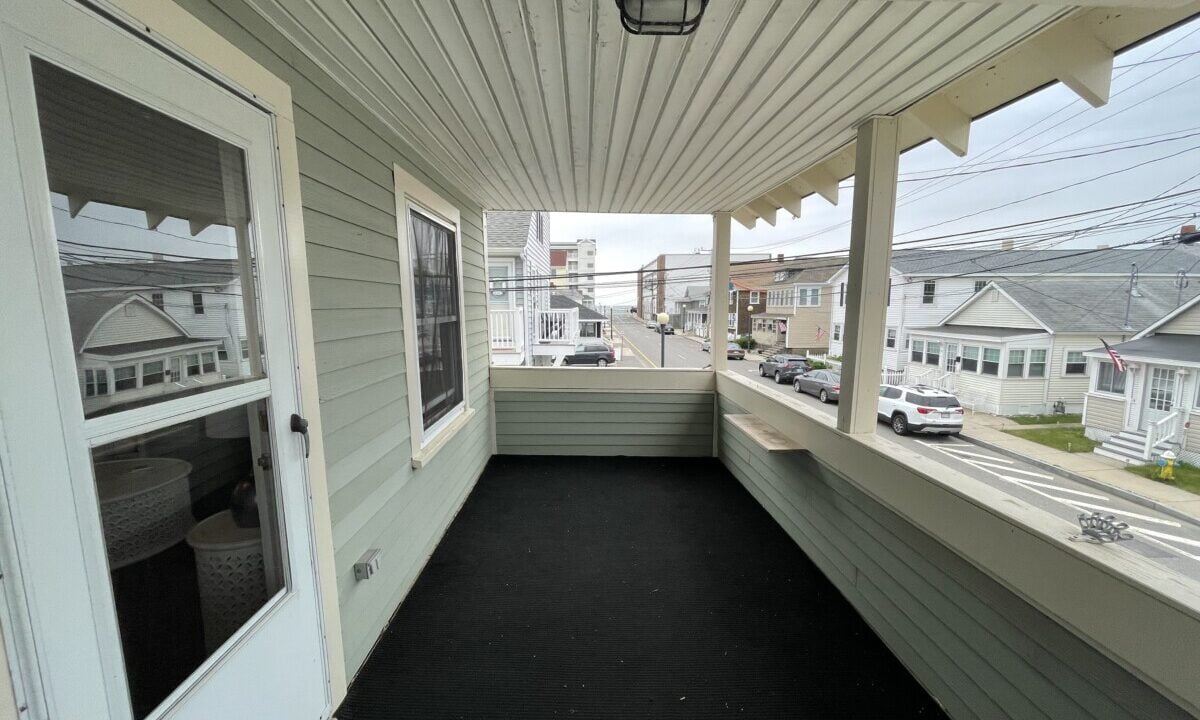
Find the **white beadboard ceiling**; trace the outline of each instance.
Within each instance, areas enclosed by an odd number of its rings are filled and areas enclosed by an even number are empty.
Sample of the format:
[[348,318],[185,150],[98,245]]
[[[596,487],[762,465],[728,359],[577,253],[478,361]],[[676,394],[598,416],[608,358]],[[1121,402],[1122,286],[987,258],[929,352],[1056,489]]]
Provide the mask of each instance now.
[[[411,144],[423,161],[488,209],[656,213],[736,211],[741,222],[752,225],[759,216],[773,223],[776,208],[799,209],[799,199],[852,172],[854,126],[873,114],[896,114],[942,90],[931,125],[948,113],[975,117],[1056,78],[1055,69],[1031,65],[1019,44],[1055,24],[1072,23],[1091,29],[1103,49],[1117,50],[1198,11],[1200,4],[1178,0],[1127,0],[1123,5],[1164,6],[1150,9],[1077,7],[1120,4],[1101,0],[997,0],[993,2],[846,0],[711,0],[699,30],[688,37],[631,36],[621,29],[615,5],[609,0],[250,0],[253,7]],[[906,145],[930,138],[929,123],[903,123]],[[965,145],[965,133],[949,132],[953,146]]]

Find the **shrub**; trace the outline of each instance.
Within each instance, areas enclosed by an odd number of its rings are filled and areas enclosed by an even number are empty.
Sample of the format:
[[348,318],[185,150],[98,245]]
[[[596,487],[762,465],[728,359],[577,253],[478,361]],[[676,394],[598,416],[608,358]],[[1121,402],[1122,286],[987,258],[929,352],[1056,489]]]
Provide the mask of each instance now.
[[743,349],[750,350],[757,348],[757,341],[751,336],[745,335],[737,338],[735,342]]
[[830,367],[827,363],[818,360],[814,360],[809,363],[810,370],[828,369]]

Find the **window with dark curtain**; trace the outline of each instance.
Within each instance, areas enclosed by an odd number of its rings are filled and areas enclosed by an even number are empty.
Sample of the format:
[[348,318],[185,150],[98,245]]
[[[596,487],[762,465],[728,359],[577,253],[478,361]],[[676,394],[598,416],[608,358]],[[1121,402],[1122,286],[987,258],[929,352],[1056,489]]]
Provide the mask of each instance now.
[[411,210],[409,226],[411,261],[413,265],[415,310],[423,427],[427,429],[444,417],[463,402],[463,379],[459,300],[457,251],[454,232],[417,212]]

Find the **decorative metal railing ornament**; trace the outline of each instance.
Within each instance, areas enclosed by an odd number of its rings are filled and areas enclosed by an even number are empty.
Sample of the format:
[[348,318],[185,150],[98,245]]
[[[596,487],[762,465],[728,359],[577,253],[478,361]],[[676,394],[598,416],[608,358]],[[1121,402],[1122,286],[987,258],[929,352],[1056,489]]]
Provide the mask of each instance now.
[[1090,514],[1085,513],[1078,516],[1081,533],[1071,536],[1070,540],[1091,542],[1101,544],[1133,539],[1133,535],[1127,532],[1128,524],[1118,520],[1112,515],[1105,516],[1096,511]]

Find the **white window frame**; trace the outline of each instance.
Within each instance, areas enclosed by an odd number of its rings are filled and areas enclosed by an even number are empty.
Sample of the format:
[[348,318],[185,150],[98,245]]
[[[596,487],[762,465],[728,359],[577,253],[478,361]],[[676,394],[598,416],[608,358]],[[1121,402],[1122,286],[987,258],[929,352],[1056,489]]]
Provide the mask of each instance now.
[[[1026,348],[1026,365],[1025,372],[1027,378],[1033,378],[1044,379],[1048,377],[1051,358],[1051,353],[1050,348],[1044,347],[1036,347],[1032,348]],[[1042,365],[1042,374],[1035,376],[1030,374],[1030,366],[1035,365]],[[1033,362],[1033,353],[1040,351],[1044,353],[1043,358],[1040,362]]]
[[924,281],[922,286],[921,303],[924,304],[936,304],[937,281],[934,279]]
[[[1004,368],[1004,378],[1023,378],[1027,377],[1029,357],[1030,353],[1029,348],[1006,348],[1004,352],[1002,367]],[[1008,374],[1012,361],[1012,353],[1022,353],[1021,368],[1021,372],[1017,375],[1012,375]]]
[[1126,371],[1119,373],[1124,376],[1122,391],[1118,393],[1110,389],[1106,391],[1100,387],[1103,366],[1107,365],[1113,368],[1113,374],[1110,380],[1110,387],[1111,389],[1111,380],[1116,378],[1117,372],[1115,365],[1111,360],[1096,360],[1095,371],[1092,375],[1090,386],[1091,392],[1107,396],[1123,399],[1131,381]]
[[749,302],[750,304],[755,305],[759,304],[762,300],[760,291],[750,291]]
[[[516,258],[503,256],[488,258],[488,274],[486,291],[489,310],[494,304],[497,309],[506,307],[513,310],[517,305],[516,296],[517,290],[513,289],[514,282],[512,278],[516,276]],[[507,296],[507,304],[494,303],[492,299],[493,283],[494,279],[490,275],[491,266],[506,267],[509,271],[509,276],[502,281],[503,285],[500,289],[504,290]]]
[[833,324],[833,341],[840,341],[842,333],[842,324]]
[[[1062,358],[1061,373],[1062,377],[1066,378],[1079,377],[1087,377],[1088,373],[1087,360],[1083,350],[1072,350],[1064,349]],[[1083,359],[1084,369],[1082,373],[1067,373],[1067,367],[1070,364],[1080,364],[1078,363],[1070,363],[1069,360],[1071,353],[1078,353]]]
[[887,327],[885,333],[885,349],[890,349],[895,350],[897,343],[897,327]]
[[[458,208],[399,166],[393,165],[397,222],[397,238],[403,310],[406,373],[413,468],[418,469],[428,464],[441,448],[465,427],[474,411],[470,406],[469,368],[467,355],[466,310],[462,266],[461,214]],[[415,281],[409,245],[408,228],[410,211],[416,211],[449,228],[453,233],[455,243],[458,281],[457,285],[461,364],[462,401],[431,426],[425,429],[421,402],[419,354],[417,343],[415,305]]]
[[727,325],[727,329],[732,330],[736,332],[737,328],[737,313],[735,312],[728,313]]

